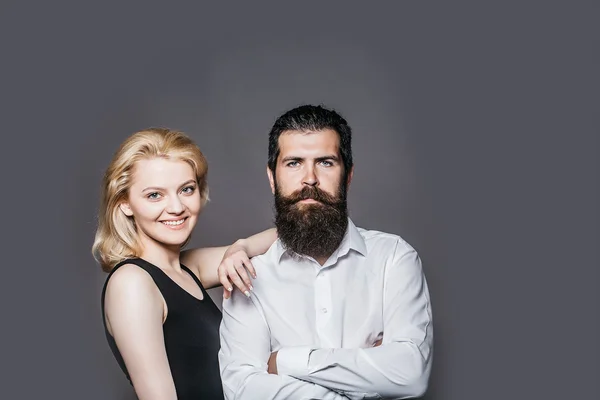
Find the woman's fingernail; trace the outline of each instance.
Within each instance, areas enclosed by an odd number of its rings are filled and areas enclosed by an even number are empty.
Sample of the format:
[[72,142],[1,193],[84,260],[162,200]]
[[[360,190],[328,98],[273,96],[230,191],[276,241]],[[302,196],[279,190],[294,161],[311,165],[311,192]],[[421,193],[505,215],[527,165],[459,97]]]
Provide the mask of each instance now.
[[250,293],[248,291],[244,291],[244,294],[248,297],[250,297]]

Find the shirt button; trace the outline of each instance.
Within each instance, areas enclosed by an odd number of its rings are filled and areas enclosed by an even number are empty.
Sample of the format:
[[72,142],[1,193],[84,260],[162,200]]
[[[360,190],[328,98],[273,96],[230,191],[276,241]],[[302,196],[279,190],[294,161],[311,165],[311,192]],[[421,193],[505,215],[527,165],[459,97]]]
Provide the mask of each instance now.
[[321,308],[323,309],[321,310],[323,313],[327,313],[329,311],[325,308]]

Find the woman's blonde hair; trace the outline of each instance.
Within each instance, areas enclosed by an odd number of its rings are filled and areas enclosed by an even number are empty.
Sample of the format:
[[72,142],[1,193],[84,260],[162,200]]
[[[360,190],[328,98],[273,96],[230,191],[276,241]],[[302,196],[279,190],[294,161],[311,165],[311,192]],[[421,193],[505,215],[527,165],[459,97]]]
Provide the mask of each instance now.
[[195,174],[203,206],[208,199],[208,187],[206,182],[207,162],[197,145],[183,133],[164,128],[150,128],[133,134],[124,141],[115,154],[105,173],[102,184],[101,202],[98,214],[98,225],[92,250],[94,257],[101,265],[104,272],[109,272],[119,262],[132,257],[140,257],[142,249],[133,218],[125,215],[120,209],[120,204],[127,200],[129,190],[132,184],[133,169],[138,160],[159,157],[184,161],[190,164]]

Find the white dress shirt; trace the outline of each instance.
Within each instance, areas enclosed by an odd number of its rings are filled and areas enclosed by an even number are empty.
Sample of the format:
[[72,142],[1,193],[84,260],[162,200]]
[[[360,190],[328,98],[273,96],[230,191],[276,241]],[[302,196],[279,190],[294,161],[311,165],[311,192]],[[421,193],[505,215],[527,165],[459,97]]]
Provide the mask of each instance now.
[[[348,229],[340,246],[322,267],[315,259],[290,254],[278,239],[265,254],[251,259],[258,275],[250,299],[235,290],[230,300],[223,301],[223,318],[220,329],[221,343],[219,359],[225,399],[355,399],[372,398],[399,399],[420,396],[426,389],[431,367],[433,337],[430,299],[420,260],[415,250],[401,238],[395,235],[358,228],[349,220]],[[267,374],[267,362],[271,353],[277,351],[278,375]],[[383,344],[373,348],[374,342],[383,337]]]

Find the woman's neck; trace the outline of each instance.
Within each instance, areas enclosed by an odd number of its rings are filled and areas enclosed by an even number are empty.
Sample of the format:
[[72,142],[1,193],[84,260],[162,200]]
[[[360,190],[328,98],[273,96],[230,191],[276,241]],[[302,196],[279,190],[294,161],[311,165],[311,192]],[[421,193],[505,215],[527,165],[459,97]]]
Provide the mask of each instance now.
[[181,271],[180,260],[180,246],[167,246],[163,244],[147,240],[143,240],[143,248],[141,258],[142,258],[162,269],[171,269],[177,271]]

